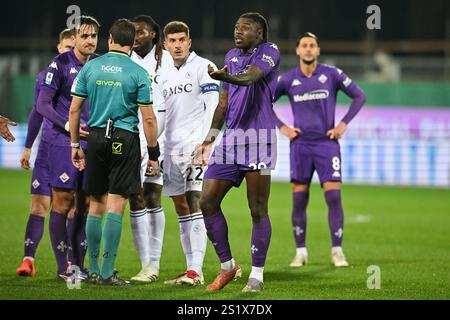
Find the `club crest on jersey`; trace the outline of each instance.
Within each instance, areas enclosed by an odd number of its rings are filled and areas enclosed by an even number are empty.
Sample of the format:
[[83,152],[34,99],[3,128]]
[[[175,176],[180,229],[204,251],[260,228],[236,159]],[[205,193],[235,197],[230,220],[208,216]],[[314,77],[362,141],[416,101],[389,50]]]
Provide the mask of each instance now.
[[237,57],[233,57],[230,61],[230,62],[237,63],[238,63],[238,58]]
[[320,75],[318,79],[322,84],[326,82],[328,78],[323,74],[321,76]]
[[297,80],[299,79],[294,79],[291,84],[291,87],[301,85],[301,81]]
[[63,173],[63,174],[59,176],[59,179],[64,183],[66,183],[70,178],[66,172]]
[[40,184],[38,180],[36,179],[35,179],[32,184],[33,188],[36,189],[40,186]]

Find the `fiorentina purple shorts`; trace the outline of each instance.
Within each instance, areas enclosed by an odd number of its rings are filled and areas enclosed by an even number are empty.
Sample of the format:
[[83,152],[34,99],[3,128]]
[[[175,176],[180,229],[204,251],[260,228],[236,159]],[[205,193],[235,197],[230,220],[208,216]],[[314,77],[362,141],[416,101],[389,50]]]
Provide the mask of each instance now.
[[49,145],[46,141],[41,140],[39,144],[38,152],[35,160],[34,167],[32,172],[31,185],[31,194],[38,195],[51,196],[51,188],[49,182],[49,172],[48,159]]
[[340,146],[337,140],[326,140],[321,142],[309,143],[297,141],[290,144],[290,158],[291,182],[297,182],[301,184],[310,184],[314,171],[317,171],[319,179],[321,184],[328,181],[342,181],[341,174],[341,161]]
[[264,145],[240,145],[228,146],[218,145],[215,149],[209,160],[207,169],[204,176],[204,179],[215,179],[228,180],[233,182],[235,187],[239,187],[243,180],[247,172],[261,171],[261,174],[266,174],[270,175],[270,170],[274,169],[276,163],[277,149],[276,144],[266,144]]
[[[73,164],[71,160],[71,147],[59,146],[50,145],[49,156],[48,164],[49,164],[50,183],[51,187],[56,188],[68,189],[73,190],[78,190],[80,189],[85,190],[86,183],[85,174],[86,170],[80,172]],[[86,156],[86,150],[83,150],[85,154]]]

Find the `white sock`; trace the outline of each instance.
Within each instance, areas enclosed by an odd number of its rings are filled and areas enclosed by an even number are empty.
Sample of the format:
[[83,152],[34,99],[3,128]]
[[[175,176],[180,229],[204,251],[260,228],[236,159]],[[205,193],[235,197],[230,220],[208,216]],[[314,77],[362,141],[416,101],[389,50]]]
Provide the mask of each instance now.
[[336,247],[332,247],[332,254],[336,253],[342,255],[343,255],[342,247],[338,246]]
[[254,278],[261,282],[263,282],[263,275],[264,267],[256,267],[252,266],[252,268],[251,272],[249,276],[249,278]]
[[192,251],[192,263],[188,268],[196,271],[200,276],[202,273],[202,268],[206,250],[207,242],[207,237],[206,228],[204,222],[203,216],[201,212],[191,214],[191,226],[190,239]]
[[27,259],[32,261],[33,262],[34,262],[34,258],[29,256],[25,256],[23,259],[23,261],[27,260]]
[[235,266],[235,262],[233,258],[231,260],[221,263],[221,268],[222,270],[231,271]]
[[298,256],[302,254],[306,257],[308,256],[307,250],[306,247],[299,247],[301,248],[296,248],[296,255]]
[[192,223],[190,214],[185,216],[179,216],[178,218],[180,226],[180,238],[183,250],[186,257],[186,259],[187,269],[192,263],[192,250],[190,238],[191,227]]
[[150,258],[150,267],[159,271],[160,258],[161,258],[163,242],[165,226],[165,216],[163,208],[159,207],[160,208],[149,208],[147,209],[149,220],[149,236]]
[[138,253],[141,263],[143,269],[147,267],[150,260],[150,249],[149,245],[148,224],[149,224],[148,220],[147,209],[135,211],[130,211],[130,222],[133,235],[134,243]]

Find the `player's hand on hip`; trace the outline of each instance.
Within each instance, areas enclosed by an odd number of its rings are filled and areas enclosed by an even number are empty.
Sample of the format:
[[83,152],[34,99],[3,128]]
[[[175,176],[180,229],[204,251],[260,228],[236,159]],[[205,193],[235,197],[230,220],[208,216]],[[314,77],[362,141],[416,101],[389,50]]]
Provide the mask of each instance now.
[[212,79],[225,81],[228,74],[227,67],[226,64],[222,69],[216,70],[210,65],[208,65],[208,73]]
[[341,121],[336,127],[332,129],[327,132],[327,136],[331,139],[337,140],[341,139],[346,129],[347,125],[343,122]]
[[206,166],[208,162],[210,156],[211,150],[211,144],[198,144],[194,149],[194,150],[191,155],[191,161],[192,165],[201,166]]
[[278,130],[284,135],[291,141],[298,137],[299,134],[301,134],[301,129],[299,128],[293,128],[289,126],[285,125],[284,125]]
[[152,177],[157,175],[158,173],[159,168],[158,165],[158,161],[147,160],[147,166],[145,174],[145,176],[150,176]]
[[24,148],[23,152],[20,159],[20,164],[22,168],[26,170],[30,169],[30,161],[29,163],[31,153],[31,149],[29,148]]
[[79,133],[81,138],[87,138],[89,136],[89,132],[84,130],[87,126],[88,125],[84,123],[80,123],[80,128]]
[[75,167],[80,171],[83,171],[85,168],[85,156],[83,150],[80,148],[72,148],[72,162]]

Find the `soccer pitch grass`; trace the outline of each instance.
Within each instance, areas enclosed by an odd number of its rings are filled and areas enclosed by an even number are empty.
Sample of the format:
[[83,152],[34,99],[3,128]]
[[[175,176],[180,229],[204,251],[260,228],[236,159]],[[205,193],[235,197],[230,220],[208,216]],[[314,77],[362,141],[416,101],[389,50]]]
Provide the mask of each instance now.
[[[0,169],[0,299],[207,299],[263,299],[280,300],[303,299],[450,299],[450,190],[344,185],[343,194],[345,222],[344,251],[350,264],[349,268],[337,269],[330,265],[330,238],[328,230],[327,211],[319,185],[312,185],[308,216],[307,244],[309,253],[309,264],[301,268],[292,268],[288,266],[295,252],[290,218],[291,204],[291,193],[288,183],[273,183],[270,201],[270,213],[272,225],[272,238],[265,269],[265,291],[254,294],[241,293],[251,268],[250,246],[251,234],[251,221],[247,204],[245,186],[232,190],[222,206],[228,221],[229,235],[233,256],[243,269],[243,278],[231,283],[219,292],[206,292],[204,287],[169,286],[163,284],[164,280],[174,277],[185,269],[185,262],[179,238],[179,228],[172,202],[167,198],[163,199],[166,216],[166,227],[161,266],[160,280],[152,284],[127,287],[104,287],[82,284],[80,290],[69,290],[64,283],[55,281],[56,265],[50,245],[47,218],[45,232],[37,252],[36,262],[37,276],[33,278],[15,277],[15,271],[22,261],[24,232],[29,210],[29,172]],[[133,243],[128,213],[126,214],[116,267],[123,279],[128,279],[139,271],[140,263]],[[207,283],[211,282],[218,272],[219,262],[209,241],[204,266],[205,279]],[[380,266],[381,274],[381,289],[367,289],[367,268],[372,265]]]

